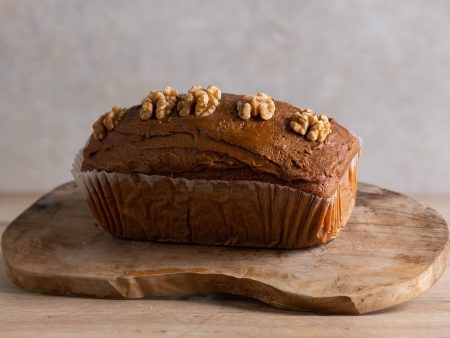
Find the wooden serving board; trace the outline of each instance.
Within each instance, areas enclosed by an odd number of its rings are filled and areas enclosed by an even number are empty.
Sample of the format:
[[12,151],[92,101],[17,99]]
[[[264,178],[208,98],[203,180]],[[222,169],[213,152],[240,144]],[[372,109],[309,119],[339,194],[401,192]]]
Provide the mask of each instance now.
[[304,250],[290,250],[237,248],[129,241],[115,238],[96,225],[76,185],[72,182],[61,186],[45,195],[15,220],[5,231],[2,238],[2,250],[10,279],[17,285],[28,290],[58,295],[110,298],[134,298],[212,293],[231,293],[255,298],[279,308],[346,314],[360,314],[382,309],[410,300],[431,287],[443,273],[448,261],[448,227],[440,215],[430,208],[406,196],[366,184],[359,184],[357,204],[350,222],[337,239],[325,245]]

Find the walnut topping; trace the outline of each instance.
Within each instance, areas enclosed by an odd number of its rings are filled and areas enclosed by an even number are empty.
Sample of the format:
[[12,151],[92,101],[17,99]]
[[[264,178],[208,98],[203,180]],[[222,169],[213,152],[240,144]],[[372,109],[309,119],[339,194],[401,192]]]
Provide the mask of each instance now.
[[105,137],[107,132],[115,129],[118,124],[124,117],[128,108],[113,106],[111,111],[104,114],[100,116],[98,120],[93,124],[93,134],[96,139],[101,140]]
[[205,91],[201,86],[195,85],[190,88],[187,94],[182,95],[177,107],[180,116],[189,116],[193,110],[195,116],[200,117],[204,117],[212,114],[216,109],[218,105],[221,98],[221,93],[220,89],[213,85],[209,85]]
[[332,131],[331,129],[331,125],[328,118],[324,115],[317,116],[312,110],[308,108],[300,109],[300,111],[295,113],[290,124],[291,128],[297,133],[301,135],[306,137],[308,140],[313,141],[323,142],[326,138]]
[[242,100],[237,103],[238,114],[241,119],[248,120],[252,116],[256,116],[260,115],[262,119],[267,120],[271,119],[273,117],[275,110],[275,104],[273,100],[267,94],[259,92],[255,96],[249,95],[245,95]]
[[99,119],[94,123],[92,127],[93,129],[93,134],[96,139],[101,140],[105,137],[106,133],[106,129],[103,123],[103,120],[104,118],[108,113],[101,115]]
[[174,88],[167,86],[169,87],[165,87],[163,91],[159,91],[155,90],[150,92],[142,101],[141,109],[139,115],[142,120],[146,120],[150,119],[153,115],[153,110],[156,105],[155,114],[157,119],[163,119],[167,116],[170,115],[177,102],[178,96],[177,92]]

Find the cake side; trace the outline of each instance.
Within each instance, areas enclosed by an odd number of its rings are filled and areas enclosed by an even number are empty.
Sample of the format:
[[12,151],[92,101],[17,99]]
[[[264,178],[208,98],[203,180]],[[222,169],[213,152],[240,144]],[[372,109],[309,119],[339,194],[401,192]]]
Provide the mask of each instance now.
[[116,237],[130,239],[199,244],[294,249],[303,248],[328,242],[337,236],[339,232],[346,224],[353,210],[356,194],[357,155],[352,160],[332,196],[323,198],[283,185],[253,181],[193,180],[156,175],[109,173],[105,171],[80,171],[82,160],[78,160],[78,168],[74,168],[74,176],[82,190],[94,217],[101,226]]
[[223,94],[221,99],[214,113],[205,117],[179,116],[177,109],[163,120],[153,119],[145,120],[139,119],[140,105],[129,108],[120,123],[101,140],[90,138],[83,152],[84,159],[81,170],[86,171],[99,170],[111,173],[157,175],[194,180],[256,181],[294,188],[319,197],[329,197],[334,194],[351,161],[360,150],[358,139],[334,120],[330,119],[332,133],[322,142],[313,142],[293,132],[289,126],[291,118],[299,109],[287,103],[275,101],[275,113],[270,120],[253,119],[243,120],[237,115],[236,106],[243,95]]

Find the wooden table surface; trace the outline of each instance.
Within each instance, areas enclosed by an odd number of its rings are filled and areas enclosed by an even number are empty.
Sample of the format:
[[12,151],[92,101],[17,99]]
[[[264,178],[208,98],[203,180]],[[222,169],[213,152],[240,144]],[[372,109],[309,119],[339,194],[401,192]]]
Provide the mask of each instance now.
[[[278,310],[257,301],[236,296],[222,295],[186,297],[173,299],[109,300],[59,297],[30,293],[17,288],[10,282],[5,273],[3,260],[0,255],[0,337],[133,337],[137,336],[188,337],[235,337],[239,336],[252,337],[297,337],[301,336],[314,337],[373,337],[378,336],[401,337],[450,337],[450,269],[446,271],[443,276],[433,288],[412,301],[390,309],[366,315],[356,316],[333,316]],[[0,194],[0,234],[16,216],[40,196],[34,194]],[[415,198],[435,208],[449,221],[450,217],[450,197],[421,196]]]

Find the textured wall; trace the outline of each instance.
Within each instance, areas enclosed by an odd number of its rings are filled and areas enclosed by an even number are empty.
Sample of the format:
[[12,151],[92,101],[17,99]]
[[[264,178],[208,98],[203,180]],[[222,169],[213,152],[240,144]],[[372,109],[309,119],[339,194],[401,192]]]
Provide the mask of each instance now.
[[334,117],[364,139],[364,152],[361,165],[361,179],[405,192],[426,193],[450,193],[450,153],[449,149],[450,103],[450,1],[196,1],[49,1],[0,1],[0,190],[43,190],[69,179],[72,156],[83,145],[95,118],[114,104],[131,105],[138,102],[148,90],[170,84],[184,91],[193,84],[217,84],[223,91],[242,92],[265,91],[274,97],[301,106],[310,106]]

